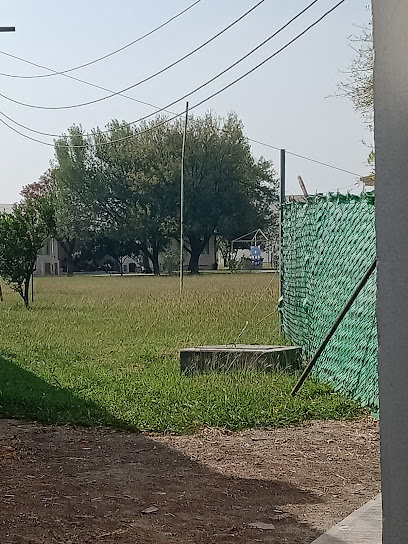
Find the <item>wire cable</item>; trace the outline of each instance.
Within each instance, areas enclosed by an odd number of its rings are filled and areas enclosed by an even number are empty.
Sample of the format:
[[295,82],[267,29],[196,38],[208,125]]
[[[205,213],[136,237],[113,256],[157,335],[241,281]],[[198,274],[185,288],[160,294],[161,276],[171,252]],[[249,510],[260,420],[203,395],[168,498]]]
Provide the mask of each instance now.
[[[314,159],[286,150],[285,150],[288,155],[291,155],[311,162],[316,163],[323,166],[349,174],[355,176],[360,176],[360,174],[326,163],[322,162],[318,160]],[[279,151],[282,149],[271,145],[254,139],[248,138],[249,141],[268,147]]]
[[[30,104],[19,101],[0,93],[1,97],[12,102],[25,107],[37,109],[56,110],[61,110],[70,109],[87,106],[93,104],[109,99],[135,88],[151,80],[172,68],[193,55],[197,52],[205,47],[227,31],[247,16],[267,0],[260,0],[257,4],[248,10],[242,15],[216,34],[191,51],[165,67],[141,80],[125,88],[94,100],[80,103],[62,106],[43,106],[34,104]],[[317,2],[319,0],[314,0],[312,4]]]
[[[195,2],[160,25],[129,43],[107,54],[88,62],[66,70],[60,71],[56,71],[51,74],[43,74],[27,76],[3,73],[0,72],[0,76],[12,78],[29,79],[49,77],[57,75],[63,75],[94,64],[106,59],[128,48],[139,42],[163,28],[184,14],[203,0],[196,0]],[[1,54],[20,60],[24,60],[18,57],[2,51],[0,51]],[[44,66],[31,62],[28,63],[41,69],[50,70]]]
[[[327,11],[305,29],[279,49],[271,55],[243,74],[231,82],[209,96],[194,105],[190,107],[190,111],[200,106],[239,82],[275,57],[303,36],[347,0],[340,0],[337,4]],[[154,130],[159,127],[170,122],[184,114],[184,110],[174,116],[163,121],[153,127],[152,126],[137,134]],[[10,127],[5,121],[0,119],[2,123],[16,132],[26,137],[39,143],[53,147],[55,145],[25,135],[13,127]],[[115,139],[108,142],[94,144],[99,146],[110,145],[133,138],[136,135],[129,135],[124,137]],[[211,80],[196,89],[191,93],[187,94],[163,108],[162,111],[187,97],[208,84]],[[140,119],[139,121],[143,120],[155,114],[151,114]],[[85,146],[74,146],[68,146],[73,148],[77,147],[82,148]],[[283,26],[275,34],[283,29]],[[106,132],[110,131],[101,131],[101,133]],[[290,24],[286,23],[285,27]],[[318,0],[314,0],[313,4]],[[214,78],[219,77],[220,74]],[[295,18],[299,16],[298,14]]]
[[[319,0],[313,0],[312,2],[292,18],[280,28],[265,40],[231,65],[203,84],[181,97],[166,105],[165,107],[161,108],[151,105],[157,109],[157,111],[126,124],[129,126],[145,120],[159,113],[164,112],[177,116],[180,115],[169,111],[169,108],[174,105],[202,89],[226,73],[248,57],[285,29],[293,22],[302,15],[315,4]],[[32,129],[16,121],[2,112],[0,111],[1,114],[16,125],[29,131],[46,136],[55,137],[59,138],[62,135],[58,134],[48,133]],[[100,131],[100,133],[108,133],[109,129],[104,131]],[[85,136],[92,136],[90,133]]]

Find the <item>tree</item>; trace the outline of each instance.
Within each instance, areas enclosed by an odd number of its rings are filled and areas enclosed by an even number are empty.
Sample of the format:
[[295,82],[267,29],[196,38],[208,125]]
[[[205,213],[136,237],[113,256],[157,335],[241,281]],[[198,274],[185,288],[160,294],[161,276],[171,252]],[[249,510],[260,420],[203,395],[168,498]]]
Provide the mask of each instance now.
[[360,36],[351,36],[351,44],[356,54],[347,73],[349,78],[338,85],[343,95],[347,97],[352,101],[356,111],[362,115],[371,130],[373,127],[374,105],[373,78],[374,57],[372,27],[371,22],[369,25],[362,27]]
[[125,236],[122,238],[120,232],[112,232],[104,234],[100,234],[88,239],[86,244],[83,244],[80,250],[82,259],[85,258],[94,262],[97,262],[107,256],[113,258],[116,262],[119,268],[120,275],[123,275],[123,265],[127,255],[129,257],[138,253],[139,247],[134,240],[128,240]]
[[[91,215],[88,231],[99,233],[118,233],[117,241],[133,241],[144,255],[145,269],[151,262],[154,274],[159,274],[159,253],[165,249],[171,236],[177,239],[180,216],[180,168],[183,121],[168,121],[161,116],[151,121],[135,127],[114,120],[107,126],[107,131],[95,130],[91,139],[84,139],[81,127],[70,127],[67,137],[56,142],[56,162],[55,172],[57,203],[57,230],[67,226],[76,235],[64,238],[74,240],[86,212]],[[187,138],[185,169],[185,216],[186,249],[190,254],[189,268],[192,274],[198,273],[199,257],[213,235],[217,232],[224,236],[242,234],[243,230],[262,228],[273,219],[273,204],[276,199],[274,172],[270,163],[262,159],[257,162],[253,159],[248,141],[243,134],[243,126],[234,113],[223,119],[209,113],[201,118],[190,117]],[[58,219],[64,209],[70,212],[63,222]]]
[[29,198],[14,208],[12,213],[0,213],[0,274],[23,299],[25,306],[29,308],[29,287],[38,253],[52,229],[52,210],[47,197],[33,199]]
[[[109,211],[114,227],[118,231],[127,231],[126,240],[134,240],[144,258],[144,267],[147,272],[153,271],[155,275],[159,275],[159,254],[166,247],[170,233],[174,228],[175,219],[174,214],[178,203],[174,199],[171,177],[175,169],[170,167],[174,158],[168,154],[168,129],[162,116],[147,123],[143,123],[134,129],[127,124],[113,121],[108,125],[109,132],[95,131],[95,151],[100,169],[104,172],[100,179],[104,189],[109,193],[109,200],[102,196],[98,206],[101,212],[109,201]],[[119,143],[113,142],[123,138],[127,138]],[[103,190],[98,192],[103,195]]]
[[[199,258],[211,237],[217,234],[229,240],[256,228],[272,228],[276,223],[274,206],[277,201],[276,183],[271,163],[262,159],[256,162],[253,158],[247,138],[244,136],[242,123],[233,112],[224,119],[208,113],[202,118],[190,118],[187,136],[185,168],[185,234],[187,241],[186,248],[190,255],[189,269],[192,274],[199,273]],[[177,121],[174,128],[181,139],[182,123]],[[178,190],[177,183],[174,189]]]
[[93,209],[90,205],[95,169],[93,162],[93,148],[84,135],[81,127],[73,126],[68,130],[68,135],[58,140],[55,145],[56,156],[57,160],[52,170],[52,192],[55,209],[55,229],[54,236],[61,244],[65,252],[67,261],[67,275],[72,277],[74,270],[74,253],[81,239],[85,239],[91,230],[96,227],[93,223],[94,216]]
[[20,193],[24,200],[31,199],[37,200],[36,199],[44,197],[48,195],[52,189],[53,185],[52,170],[48,169],[44,174],[40,176],[39,180],[28,185],[24,186]]

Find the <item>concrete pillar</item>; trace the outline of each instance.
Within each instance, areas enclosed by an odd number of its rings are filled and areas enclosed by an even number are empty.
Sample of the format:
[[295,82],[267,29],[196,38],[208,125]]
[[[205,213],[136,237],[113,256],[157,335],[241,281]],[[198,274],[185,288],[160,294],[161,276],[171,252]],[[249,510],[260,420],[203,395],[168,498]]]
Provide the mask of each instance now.
[[377,308],[379,343],[380,412],[383,506],[383,544],[401,544],[408,541],[408,2],[404,0],[373,0],[375,63],[374,85],[375,97],[376,190],[378,277],[378,295]]

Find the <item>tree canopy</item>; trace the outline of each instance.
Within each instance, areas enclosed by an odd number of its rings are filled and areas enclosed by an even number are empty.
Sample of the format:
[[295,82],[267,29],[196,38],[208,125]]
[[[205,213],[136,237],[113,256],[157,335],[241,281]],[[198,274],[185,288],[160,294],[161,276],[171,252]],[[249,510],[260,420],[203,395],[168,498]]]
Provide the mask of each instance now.
[[26,198],[24,202],[14,208],[12,213],[0,213],[0,274],[4,279],[23,299],[25,306],[29,308],[29,288],[38,253],[47,238],[53,230],[53,210],[48,196],[33,198]]
[[[132,242],[150,263],[155,273],[159,273],[158,257],[172,238],[178,239],[180,207],[180,163],[183,123],[179,120],[168,121],[161,116],[151,121],[132,126],[124,122],[112,121],[105,131],[95,129],[91,138],[86,138],[81,127],[70,127],[67,136],[56,142],[56,160],[54,171],[58,230],[65,233],[64,237],[71,240],[80,236],[82,231],[102,232],[119,243]],[[242,123],[233,112],[224,119],[208,113],[202,117],[189,116],[185,160],[185,248],[190,254],[189,270],[193,273],[198,273],[198,259],[212,235],[217,234],[230,239],[255,228],[273,227],[275,223],[276,186],[272,164],[264,159],[255,161],[244,133]]]

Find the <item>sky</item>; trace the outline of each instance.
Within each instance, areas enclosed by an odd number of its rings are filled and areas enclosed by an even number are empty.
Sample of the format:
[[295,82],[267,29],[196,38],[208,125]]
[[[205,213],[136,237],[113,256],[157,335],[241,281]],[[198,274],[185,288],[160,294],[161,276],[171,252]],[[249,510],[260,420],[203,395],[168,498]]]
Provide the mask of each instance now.
[[[345,173],[290,155],[286,157],[286,194],[300,194],[297,176],[301,175],[310,194],[337,190],[357,192],[362,188],[355,183],[370,171],[366,163],[372,136],[349,100],[335,96],[354,55],[348,37],[359,34],[359,26],[369,23],[367,0],[347,0],[301,38],[251,74],[199,107],[195,105],[237,78],[274,53],[336,4],[338,0],[318,0],[306,13],[247,59],[188,99],[193,115],[202,115],[209,110],[222,117],[234,110],[243,123],[248,138],[348,170],[354,174]],[[157,110],[136,101],[142,101],[161,108],[185,95],[229,66],[268,37],[309,4],[312,0],[265,0],[259,7],[217,39],[176,66],[126,92],[135,101],[118,95],[88,106],[65,109],[38,109],[14,103],[9,99],[46,108],[73,105],[101,98],[110,93],[59,75],[37,78],[0,77],[0,101],[0,113],[31,129],[57,135],[63,133],[73,124],[80,124],[88,131],[97,126],[104,127],[112,119],[134,121]],[[94,60],[134,41],[192,4],[195,0],[115,0],[70,0],[69,4],[51,0],[8,2],[0,0],[0,26],[16,26],[16,33],[0,33],[0,73],[9,75],[32,76],[52,73],[5,55],[10,54],[57,71],[66,70]],[[109,58],[68,74],[114,91],[133,85],[177,60],[216,34],[256,4],[260,0],[200,0],[194,7],[155,33]],[[37,180],[48,167],[54,156],[53,147],[29,140],[0,123],[1,158],[0,203],[17,203],[22,186]],[[263,145],[251,143],[254,156],[270,159],[279,173],[279,151]],[[21,128],[0,114],[1,119],[26,135],[51,144],[54,137],[41,135]],[[185,99],[170,108],[172,112],[179,113],[185,108]]]

